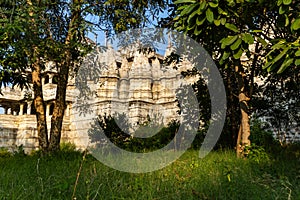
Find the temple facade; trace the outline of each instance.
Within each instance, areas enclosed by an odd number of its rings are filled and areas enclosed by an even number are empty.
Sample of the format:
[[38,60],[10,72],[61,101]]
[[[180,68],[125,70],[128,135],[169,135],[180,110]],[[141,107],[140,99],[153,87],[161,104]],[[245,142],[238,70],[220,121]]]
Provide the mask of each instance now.
[[[163,64],[164,56],[154,53],[147,53],[138,51],[128,54],[113,51],[111,48],[105,53],[101,53],[100,60],[106,60],[106,67],[99,67],[101,73],[97,82],[92,85],[95,91],[95,107],[98,115],[113,115],[116,113],[123,113],[127,116],[130,123],[136,126],[144,122],[149,118],[157,118],[165,125],[173,119],[180,119],[178,112],[179,109],[176,95],[176,91],[182,83],[187,84],[192,83],[196,79],[191,77],[182,79],[181,72],[192,68],[191,64],[184,59],[180,62],[167,65]],[[7,87],[1,89],[2,95],[0,95],[0,147],[13,148],[22,145],[27,152],[38,148],[38,140],[37,135],[35,110],[33,104],[33,93],[31,89],[23,90],[17,87]],[[78,92],[75,85],[76,77],[69,79],[66,98],[66,107],[62,130],[62,141],[74,143],[79,148],[85,148],[89,139],[87,133],[79,128],[77,124],[78,120],[74,106]],[[47,64],[42,76],[44,102],[46,103],[46,112],[48,128],[50,131],[50,125],[54,104],[57,82],[55,65],[51,62]]]

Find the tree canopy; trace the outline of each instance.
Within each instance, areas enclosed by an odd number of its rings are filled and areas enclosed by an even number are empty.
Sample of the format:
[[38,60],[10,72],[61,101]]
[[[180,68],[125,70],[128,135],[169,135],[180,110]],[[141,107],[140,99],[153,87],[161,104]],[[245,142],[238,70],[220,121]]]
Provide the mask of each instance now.
[[[268,72],[272,72],[283,73],[289,67],[298,71],[299,59],[299,2],[291,0],[275,0],[271,1],[259,0],[216,0],[210,1],[204,0],[200,1],[190,0],[178,0],[174,2],[176,6],[175,16],[173,20],[173,27],[177,30],[185,33],[202,44],[211,55],[222,71],[228,94],[228,108],[229,121],[234,127],[237,120],[239,124],[239,134],[233,137],[237,142],[236,149],[242,151],[245,146],[250,145],[249,135],[250,135],[249,117],[251,113],[251,99],[254,93],[259,92],[255,80],[259,75],[267,74],[262,70],[266,68]],[[237,132],[237,128],[232,128],[233,132]],[[241,109],[238,113],[236,108]],[[238,103],[234,100],[238,98]],[[240,116],[239,120],[236,116]]]

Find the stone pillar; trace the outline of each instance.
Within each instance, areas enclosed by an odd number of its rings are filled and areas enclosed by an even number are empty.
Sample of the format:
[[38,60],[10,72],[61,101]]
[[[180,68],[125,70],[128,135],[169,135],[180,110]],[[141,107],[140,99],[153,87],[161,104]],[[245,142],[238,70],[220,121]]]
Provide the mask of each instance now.
[[20,108],[19,115],[23,115],[24,109],[24,104],[22,104],[24,103],[20,104]]
[[7,112],[8,115],[13,114],[11,112],[11,108],[9,108],[8,107]]
[[45,77],[42,77],[42,85],[46,84],[45,83]]
[[70,114],[70,104],[67,104],[65,112],[66,116],[69,116]]
[[49,116],[50,114],[50,108],[51,104],[47,104],[46,107],[46,116]]
[[17,111],[13,111],[13,115],[17,115]]
[[31,106],[32,102],[28,102],[27,105],[27,115],[30,115],[31,113]]
[[49,83],[52,84],[53,83],[53,79],[54,75],[53,74],[49,74]]

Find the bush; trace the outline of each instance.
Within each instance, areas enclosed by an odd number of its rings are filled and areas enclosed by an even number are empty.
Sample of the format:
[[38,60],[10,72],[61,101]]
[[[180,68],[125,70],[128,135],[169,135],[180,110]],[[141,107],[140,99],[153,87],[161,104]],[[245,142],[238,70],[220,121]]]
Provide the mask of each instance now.
[[[178,121],[173,121],[169,123],[168,127],[156,126],[151,123],[150,120],[140,125],[140,127],[131,135],[144,135],[145,133],[149,133],[149,131],[159,131],[151,137],[143,138],[137,137],[133,137],[122,130],[120,128],[112,116],[99,116],[98,121],[95,121],[93,127],[89,132],[89,136],[92,142],[97,142],[97,147],[104,150],[108,150],[106,145],[108,141],[106,140],[108,139],[117,146],[123,149],[134,152],[147,152],[159,149],[165,146],[172,141],[178,129],[179,125]],[[115,116],[118,117],[118,122],[122,124],[122,128],[126,127],[129,128],[130,126],[128,123],[127,118],[123,116],[125,115]],[[103,137],[103,132],[104,134],[108,138]]]
[[283,150],[283,153],[282,153],[285,158],[298,159],[300,159],[300,142],[295,142],[287,144]]
[[271,153],[275,153],[279,151],[280,149],[280,144],[273,136],[271,132],[267,131],[262,128],[263,123],[259,120],[254,118],[254,119],[251,124],[251,134],[249,138],[252,144],[255,144],[255,146],[258,146],[263,148],[266,152]]
[[78,151],[76,149],[76,145],[72,143],[68,142],[64,142],[60,143],[60,151],[63,152],[67,153],[70,152],[74,152]]
[[254,161],[258,163],[267,162],[271,161],[269,155],[262,146],[259,146],[254,143],[250,144],[252,145],[246,147],[245,150],[245,154],[247,158]]
[[0,157],[4,158],[11,157],[13,155],[7,148],[1,147],[0,150]]
[[200,149],[205,137],[206,133],[207,133],[207,129],[203,129],[205,130],[198,130],[193,142],[191,146],[192,149]]
[[21,146],[18,146],[16,151],[13,152],[13,155],[16,156],[22,157],[26,156],[23,145],[19,145]]

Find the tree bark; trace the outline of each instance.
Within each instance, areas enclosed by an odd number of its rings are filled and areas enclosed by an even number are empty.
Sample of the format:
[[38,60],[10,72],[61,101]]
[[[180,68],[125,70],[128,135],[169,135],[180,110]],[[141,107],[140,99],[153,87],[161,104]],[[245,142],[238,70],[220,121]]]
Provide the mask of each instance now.
[[236,76],[237,76],[239,94],[238,96],[241,115],[241,119],[240,126],[237,139],[237,144],[236,148],[237,156],[242,158],[245,154],[245,148],[246,146],[250,146],[250,142],[249,138],[250,134],[250,124],[248,110],[248,105],[249,97],[247,97],[245,89],[245,85],[244,80],[245,74],[242,67],[240,63],[238,63],[235,67]]
[[41,69],[39,61],[39,59],[37,59],[37,60],[33,65],[32,78],[34,97],[34,104],[36,111],[37,127],[38,135],[39,145],[43,152],[46,152],[48,148],[49,143],[48,140],[47,128],[45,106],[43,96],[42,84],[41,77]]
[[68,81],[69,67],[68,65],[61,66],[61,70],[58,77],[58,82],[56,94],[56,99],[52,116],[51,121],[50,139],[49,150],[52,152],[58,151],[60,148],[60,144],[62,125],[63,121],[64,113],[66,106],[65,99],[66,101],[66,90]]
[[234,73],[235,73],[234,70],[230,69],[227,69],[227,84],[228,108],[228,112],[230,123],[231,135],[228,137],[232,137],[230,139],[230,145],[233,149],[236,145],[236,143],[238,134],[238,130],[239,124],[238,125],[239,114],[237,113],[236,104],[236,98],[234,94],[235,92],[233,86],[236,82],[234,79],[235,78]]
[[[41,71],[42,69],[37,46],[33,45],[31,50],[33,51],[27,53],[32,55],[30,56],[34,61],[32,65],[32,79],[34,98],[34,106],[36,111],[37,127],[39,145],[43,152],[47,152],[49,143],[48,140],[47,126],[46,117],[45,106],[43,97],[43,93],[41,75]],[[29,16],[31,17],[31,21],[33,26],[34,37],[38,37],[37,34],[38,32],[36,23],[34,16],[37,13],[34,13],[35,8],[34,10],[33,4],[31,0],[27,0],[28,7],[29,6],[33,8],[29,11]],[[39,4],[40,2],[38,1],[35,3]]]
[[62,127],[64,113],[66,106],[66,91],[68,82],[69,72],[70,67],[75,63],[72,60],[72,51],[76,51],[73,46],[73,42],[79,42],[77,36],[77,32],[80,24],[81,14],[81,8],[82,0],[72,0],[73,7],[71,16],[71,20],[69,26],[65,44],[65,60],[58,65],[59,70],[58,75],[58,82],[56,94],[56,99],[52,116],[51,121],[50,139],[49,150],[53,152],[60,150],[60,143]]

